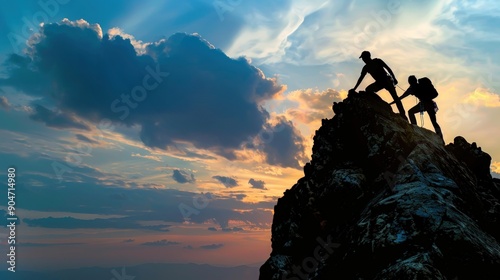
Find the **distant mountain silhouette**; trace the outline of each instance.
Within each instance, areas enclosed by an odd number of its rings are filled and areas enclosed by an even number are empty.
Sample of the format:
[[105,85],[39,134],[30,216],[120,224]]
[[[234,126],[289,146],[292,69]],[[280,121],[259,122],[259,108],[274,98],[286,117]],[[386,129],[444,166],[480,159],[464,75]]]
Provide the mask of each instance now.
[[[159,263],[155,264],[146,264],[134,266],[127,266],[123,272],[121,267],[110,268],[92,267],[43,272],[19,271],[14,273],[6,271],[0,271],[0,279],[17,280],[84,280],[99,279],[108,280],[112,279],[119,280],[195,280],[203,279],[208,280],[254,280],[258,278],[258,268],[246,266],[226,267],[218,267],[209,265],[191,264],[168,264]],[[115,274],[111,273],[114,269]]]
[[260,280],[337,279],[500,279],[500,180],[491,178],[490,169],[491,157],[474,143],[470,144],[461,136],[446,146],[434,132],[410,124],[392,111],[391,107],[375,94],[352,92],[343,102],[334,104],[335,116],[331,119],[324,119],[314,138],[312,161],[304,167],[305,175],[279,199],[275,207],[272,228],[272,254],[260,270]]

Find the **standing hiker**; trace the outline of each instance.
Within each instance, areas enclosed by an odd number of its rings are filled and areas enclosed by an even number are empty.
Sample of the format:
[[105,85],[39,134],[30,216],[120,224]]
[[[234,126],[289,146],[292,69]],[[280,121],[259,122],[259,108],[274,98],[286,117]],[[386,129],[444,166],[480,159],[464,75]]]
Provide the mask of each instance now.
[[397,95],[396,91],[395,86],[398,82],[394,74],[388,65],[382,60],[378,58],[372,59],[370,52],[366,51],[362,51],[360,58],[364,61],[366,65],[362,69],[361,74],[355,86],[352,90],[355,91],[368,72],[375,80],[375,82],[369,85],[365,90],[367,92],[371,92],[376,93],[382,89],[386,89],[390,93],[396,104],[400,114],[405,120],[408,120],[405,114],[404,108],[402,104]]
[[415,106],[411,108],[408,112],[411,124],[417,124],[415,114],[425,111],[427,112],[437,134],[444,140],[442,132],[440,127],[437,122],[436,116],[437,106],[436,102],[432,100],[438,96],[437,91],[432,84],[432,82],[426,77],[418,79],[412,75],[408,77],[408,83],[411,85],[399,99],[399,101],[411,94],[415,96],[419,99],[419,103]]

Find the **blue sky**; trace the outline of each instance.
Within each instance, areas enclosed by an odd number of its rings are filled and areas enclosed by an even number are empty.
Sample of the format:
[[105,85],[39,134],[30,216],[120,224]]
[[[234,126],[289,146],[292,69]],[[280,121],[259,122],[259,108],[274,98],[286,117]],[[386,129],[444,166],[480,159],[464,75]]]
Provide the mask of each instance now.
[[[22,220],[19,231],[26,270],[50,267],[57,258],[58,267],[77,267],[91,265],[129,265],[151,262],[189,262],[231,265],[255,263],[265,260],[270,252],[270,227],[275,201],[302,176],[302,167],[310,158],[313,134],[323,119],[332,117],[331,102],[342,100],[354,85],[364,64],[358,57],[362,50],[370,50],[373,56],[382,58],[394,71],[401,87],[406,89],[408,75],[428,76],[441,94],[436,100],[440,109],[437,116],[447,143],[460,134],[492,155],[492,174],[498,177],[500,172],[499,83],[494,74],[499,72],[500,4],[494,1],[228,1],[109,1],[43,0],[0,3],[0,128],[3,138],[0,155],[4,169],[15,165],[18,174],[17,213]],[[406,111],[416,103],[411,97],[403,101]],[[90,258],[98,247],[106,249],[102,256]],[[71,258],[61,258],[62,252],[78,252]],[[379,95],[390,103],[390,95],[382,90]],[[360,88],[365,87],[373,81],[367,76]],[[426,115],[423,126],[433,130]],[[248,255],[235,254],[236,250],[247,250]],[[1,248],[7,249],[3,238]]]

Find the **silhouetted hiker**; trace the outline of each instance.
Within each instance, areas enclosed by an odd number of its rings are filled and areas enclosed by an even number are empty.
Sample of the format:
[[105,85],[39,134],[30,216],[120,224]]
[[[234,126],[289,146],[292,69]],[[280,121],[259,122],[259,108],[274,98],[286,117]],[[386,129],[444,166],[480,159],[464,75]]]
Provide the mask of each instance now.
[[415,76],[412,75],[408,77],[408,83],[411,85],[399,99],[399,101],[411,94],[415,96],[419,99],[419,103],[415,106],[411,108],[408,112],[411,124],[417,124],[415,114],[426,110],[437,134],[444,140],[441,129],[437,122],[436,117],[437,106],[433,99],[437,97],[438,93],[432,84],[432,82],[426,77],[417,80]]
[[378,58],[372,59],[370,52],[366,51],[362,51],[360,58],[364,61],[366,65],[362,69],[361,74],[355,86],[352,90],[355,91],[368,72],[375,80],[375,82],[369,85],[365,90],[367,92],[371,92],[376,93],[382,89],[386,89],[390,93],[396,104],[400,114],[405,120],[408,120],[405,115],[404,107],[398,97],[396,91],[395,86],[398,82],[394,74],[388,65],[382,60]]

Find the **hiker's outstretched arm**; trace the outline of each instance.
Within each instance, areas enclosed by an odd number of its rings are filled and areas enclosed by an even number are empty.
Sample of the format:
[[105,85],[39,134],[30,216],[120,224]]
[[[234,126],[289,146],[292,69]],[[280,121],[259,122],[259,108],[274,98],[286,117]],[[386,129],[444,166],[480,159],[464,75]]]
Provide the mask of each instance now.
[[381,60],[383,67],[386,68],[389,73],[393,79],[395,84],[399,83],[398,82],[392,70],[385,62]]
[[413,91],[411,87],[407,89],[399,98],[401,100],[405,98],[411,94],[413,93]]
[[[409,88],[397,99],[401,100],[405,98],[411,94],[413,94],[413,90],[411,88],[411,87]],[[395,103],[395,101],[394,101],[390,103],[388,104],[391,105]]]
[[360,77],[359,77],[357,82],[353,89],[354,90],[356,90],[359,85],[362,81],[367,73],[367,72],[364,67],[363,67]]

